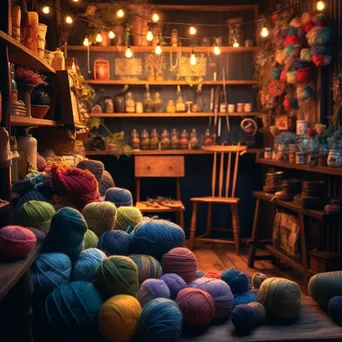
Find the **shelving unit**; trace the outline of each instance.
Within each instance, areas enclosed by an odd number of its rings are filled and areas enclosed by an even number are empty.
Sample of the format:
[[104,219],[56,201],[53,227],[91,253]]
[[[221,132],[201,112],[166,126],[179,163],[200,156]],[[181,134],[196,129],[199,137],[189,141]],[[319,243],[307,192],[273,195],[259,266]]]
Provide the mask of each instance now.
[[52,120],[44,119],[39,119],[30,117],[12,116],[10,121],[12,127],[20,127],[33,126],[37,126],[54,127],[61,126],[61,124],[56,121]]
[[[177,81],[173,80],[167,81],[159,81],[137,80],[110,80],[104,81],[98,80],[94,80],[85,80],[86,83],[90,85],[132,85],[136,86],[140,85],[143,86],[147,85],[158,86],[168,86],[187,85],[189,86],[198,84],[207,85],[218,85],[222,86],[224,82],[220,81],[212,81],[214,80],[197,82],[190,83],[186,81]],[[227,85],[236,85],[234,86],[242,85],[240,86],[247,85],[257,85],[257,82],[253,80],[226,80],[225,83]]]
[[[196,113],[89,113],[89,117],[106,118],[191,118],[210,117],[214,117],[214,113],[208,112],[207,113],[203,112],[198,112]],[[254,112],[244,113],[239,113],[236,112],[232,113],[218,113],[218,116],[222,117],[226,116],[231,117],[248,117],[255,116],[253,117],[261,116],[261,113]]]

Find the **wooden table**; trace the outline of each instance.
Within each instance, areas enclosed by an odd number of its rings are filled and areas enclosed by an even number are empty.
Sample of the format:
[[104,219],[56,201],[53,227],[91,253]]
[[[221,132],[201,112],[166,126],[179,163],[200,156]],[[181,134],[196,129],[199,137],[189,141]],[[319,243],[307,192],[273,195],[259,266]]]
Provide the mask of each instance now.
[[255,329],[248,335],[243,336],[237,334],[231,320],[221,325],[211,325],[207,331],[199,335],[190,337],[182,337],[180,341],[213,342],[226,342],[230,341],[249,342],[258,342],[265,341],[270,342],[283,341],[316,341],[342,341],[342,327],[335,324],[327,314],[308,296],[302,296],[302,305],[299,317],[295,324],[287,325],[264,325]]

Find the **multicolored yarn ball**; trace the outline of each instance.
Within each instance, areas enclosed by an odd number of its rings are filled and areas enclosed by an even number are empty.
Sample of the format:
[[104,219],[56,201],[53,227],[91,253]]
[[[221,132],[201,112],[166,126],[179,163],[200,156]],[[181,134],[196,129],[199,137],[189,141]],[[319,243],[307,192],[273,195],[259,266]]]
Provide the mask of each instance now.
[[312,58],[313,63],[317,66],[326,66],[330,64],[332,60],[332,56],[328,55],[313,55]]
[[44,297],[51,293],[54,289],[64,284],[69,283],[71,276],[72,266],[70,258],[66,255],[61,253],[42,253],[35,262],[32,268],[32,278],[34,289],[34,294],[40,297]]
[[305,48],[301,50],[300,55],[300,59],[305,61],[310,62],[312,61],[312,57],[311,50],[309,48]]
[[114,181],[111,175],[108,171],[104,170],[101,179],[98,183],[100,193],[101,197],[105,196],[106,191],[110,188],[115,186]]
[[273,69],[272,74],[272,78],[276,80],[280,80],[281,68],[277,68],[277,67]]
[[41,201],[31,200],[33,201],[29,201],[22,205],[19,212],[19,224],[23,226],[32,227],[42,229],[46,229],[50,228],[51,218],[55,213],[55,209],[50,203]]
[[327,20],[327,19],[326,15],[322,13],[319,13],[315,15],[312,20],[315,25],[318,26],[324,26],[326,24]]
[[288,36],[297,36],[298,32],[298,28],[294,26],[290,26],[288,29]]
[[150,220],[142,222],[135,228],[134,235],[132,241],[132,247],[135,253],[151,255],[160,261],[162,255],[174,248],[179,247],[183,247],[185,240],[185,234],[181,227],[176,224],[169,221],[156,219],[150,219]]
[[301,298],[300,289],[297,283],[283,278],[268,278],[262,283],[257,296],[257,302],[263,304],[268,314],[272,315],[281,319],[288,320],[295,319],[298,315],[300,310],[301,302]]
[[297,71],[295,70],[289,70],[288,72],[287,70],[286,76],[286,80],[288,84],[297,84],[298,82],[297,75]]
[[332,318],[337,324],[342,325],[342,296],[336,296],[331,298],[328,304],[328,308],[329,314]]
[[256,318],[256,323],[259,325],[265,324],[264,323],[266,319],[266,310],[264,306],[260,303],[256,302],[252,302],[246,305],[253,308],[255,310]]
[[293,109],[299,109],[299,107],[298,100],[296,98],[290,97],[287,95],[285,95],[283,103],[284,108],[288,111],[292,110]]
[[130,235],[124,231],[118,230],[112,230],[105,232],[100,236],[98,246],[101,250],[105,252],[107,256],[114,255],[127,255],[130,253],[131,241]]
[[312,45],[311,51],[312,55],[316,55],[323,54],[323,55],[332,54],[333,52],[332,47],[330,46],[318,45],[314,45],[313,47]]
[[210,271],[206,273],[205,272],[204,277],[209,278],[217,279],[221,279],[221,273],[219,273],[214,271]]
[[310,46],[315,45],[326,45],[329,41],[332,35],[332,31],[331,29],[327,27],[315,26],[307,33],[306,37]]
[[188,248],[178,247],[171,250],[163,255],[161,263],[162,267],[164,273],[175,273],[182,277],[186,283],[190,283],[196,279],[197,261],[196,257]]
[[104,169],[104,165],[102,162],[94,160],[82,160],[82,161],[78,163],[76,167],[83,170],[87,170],[93,174],[98,182],[100,181],[103,175]]
[[268,276],[262,273],[256,272],[251,277],[251,286],[254,288],[259,289],[263,281],[267,279],[268,277]]
[[97,269],[95,276],[95,284],[104,298],[107,299],[112,296],[120,294],[127,294],[136,297],[138,293],[139,286],[138,279],[138,270],[136,265],[133,260],[128,257],[124,256],[112,256],[102,261]]
[[117,295],[108,299],[101,307],[98,313],[98,329],[102,336],[109,342],[127,342],[131,340],[135,333],[142,309],[138,300],[134,297],[127,295]]
[[285,51],[283,50],[277,50],[275,55],[275,59],[277,63],[281,65],[284,64],[286,56],[285,55]]
[[82,280],[90,282],[94,281],[96,271],[100,263],[105,259],[106,259],[106,255],[100,250],[96,248],[91,248],[81,252],[73,267],[72,276],[73,281]]
[[234,295],[234,301],[233,306],[236,307],[237,305],[244,304],[248,304],[252,302],[255,302],[257,298],[257,293],[256,293],[253,291],[247,291],[249,292]]
[[314,94],[314,90],[308,85],[304,87],[297,87],[297,98],[302,101],[303,101],[313,96]]
[[139,284],[141,285],[146,279],[155,278],[160,278],[163,272],[162,268],[160,264],[156,259],[151,256],[147,255],[135,254],[129,255],[129,257],[134,261],[137,266],[138,270]]
[[97,236],[92,230],[88,229],[85,234],[84,236],[83,245],[83,249],[85,250],[91,248],[97,248],[99,239],[98,238]]
[[280,80],[283,82],[287,81],[286,80],[286,70],[282,70],[280,74]]
[[189,284],[189,288],[197,288],[206,292],[209,293],[214,301],[215,309],[215,318],[227,318],[233,310],[233,302],[234,298],[230,288],[223,280],[217,279],[207,278],[203,277],[196,280]]
[[82,213],[88,225],[88,228],[93,231],[98,237],[106,231],[109,231],[113,229],[116,216],[117,210],[114,204],[110,202],[93,202],[95,203],[90,203],[84,207]]
[[109,201],[115,204],[118,209],[122,206],[133,206],[133,198],[131,193],[129,190],[117,187],[111,187],[106,191],[105,196],[105,201]]
[[257,324],[256,321],[256,314],[254,308],[249,306],[246,304],[240,304],[242,305],[237,305],[232,312],[231,317],[232,322],[237,331],[250,331],[255,328]]
[[187,288],[187,284],[185,282],[181,277],[174,273],[164,273],[159,279],[164,281],[168,287],[170,291],[170,298],[175,300],[179,292],[183,289]]
[[221,273],[221,279],[227,283],[230,287],[233,294],[239,294],[246,293],[249,289],[249,278],[247,274],[238,270],[238,269],[234,268],[230,268],[225,270]]
[[67,338],[68,339],[74,338],[77,340],[91,336],[96,333],[96,321],[98,312],[103,302],[101,297],[98,291],[93,284],[83,281],[78,281],[67,284],[64,284],[54,290],[46,299],[45,305],[46,315],[51,328],[51,335],[60,338],[60,340]]
[[139,300],[143,308],[148,302],[149,302],[154,299],[159,298],[165,298],[169,299],[170,297],[170,291],[168,287],[164,281],[160,279],[146,279],[141,285],[139,295]]
[[163,298],[158,298],[151,301],[145,305],[141,313],[138,325],[138,332],[139,340],[149,341],[178,342],[182,329],[182,314],[176,303],[171,300]]
[[196,273],[196,279],[201,278],[206,274],[202,271],[200,270],[197,270]]
[[209,324],[215,315],[215,305],[213,299],[210,294],[206,292],[199,289],[193,288],[185,288],[178,293],[176,300],[176,302],[183,315],[183,321],[185,325],[190,326],[203,326]]
[[23,227],[19,226],[12,226],[8,225],[0,229],[0,255],[11,258],[19,258],[26,257],[32,250],[35,246],[37,241],[35,234],[29,230]]
[[138,208],[130,206],[121,206],[121,207],[117,209],[117,215],[116,220],[114,225],[114,229],[126,231],[128,233],[130,233],[142,220],[142,214],[140,210]]

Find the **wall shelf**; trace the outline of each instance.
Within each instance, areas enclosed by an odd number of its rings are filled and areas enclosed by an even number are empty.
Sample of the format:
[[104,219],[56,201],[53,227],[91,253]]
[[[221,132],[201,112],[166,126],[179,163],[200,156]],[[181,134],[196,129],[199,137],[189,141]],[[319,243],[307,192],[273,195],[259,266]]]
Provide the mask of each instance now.
[[14,127],[20,127],[37,126],[56,127],[61,125],[57,122],[52,120],[44,119],[38,119],[30,117],[26,117],[16,116],[12,115],[14,116],[11,116],[11,126]]
[[[208,112],[200,112],[196,113],[89,113],[89,117],[106,118],[201,118],[214,117],[214,113]],[[218,116],[222,117],[226,116],[233,117],[242,117],[261,116],[261,113],[254,112],[246,113],[239,113],[236,112],[232,113],[218,113]]]
[[[196,82],[190,83],[186,81],[177,81],[173,80],[167,81],[159,81],[137,80],[108,80],[106,81],[89,79],[84,81],[86,84],[103,86],[106,85],[139,85],[146,86],[144,85],[165,86],[169,86],[186,85],[191,86],[199,84],[206,85],[218,85],[222,86],[224,82],[220,81],[207,80],[209,81]],[[253,80],[225,80],[226,85],[257,85],[257,81]]]

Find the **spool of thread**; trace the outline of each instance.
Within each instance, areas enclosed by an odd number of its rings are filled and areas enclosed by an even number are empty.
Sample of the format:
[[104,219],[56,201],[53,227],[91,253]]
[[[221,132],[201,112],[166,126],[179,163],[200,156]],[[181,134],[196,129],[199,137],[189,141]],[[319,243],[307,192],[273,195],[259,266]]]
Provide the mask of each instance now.
[[250,291],[242,294],[238,294],[234,295],[234,307],[241,304],[248,304],[257,300],[257,293],[254,292],[254,291]]
[[259,289],[263,281],[267,279],[268,278],[267,275],[266,275],[262,273],[257,272],[253,274],[251,278],[251,286],[254,288]]
[[221,279],[227,283],[230,287],[233,294],[241,294],[246,293],[249,289],[249,280],[248,276],[244,272],[240,272],[238,269],[234,268],[230,268],[226,270],[224,270],[221,274]]
[[143,308],[148,302],[149,302],[154,299],[159,298],[165,298],[169,299],[170,297],[170,291],[168,287],[164,281],[160,279],[146,279],[141,285],[139,295],[139,300]]
[[83,170],[87,170],[93,174],[98,182],[102,180],[101,179],[103,175],[104,169],[104,165],[102,162],[94,160],[82,160],[82,161],[78,163],[76,167]]
[[221,279],[221,273],[213,271],[210,271],[206,273],[205,272],[204,277],[209,278],[217,279]]
[[100,309],[98,313],[98,325],[99,331],[106,341],[117,342],[124,342],[131,341],[135,333],[141,312],[141,306],[136,298],[128,295],[116,295],[107,300]]
[[99,239],[98,238],[97,236],[92,230],[88,229],[87,230],[84,236],[83,245],[83,249],[85,250],[91,248],[97,248]]
[[117,209],[117,215],[114,226],[114,229],[126,231],[128,233],[130,233],[142,220],[142,215],[139,209],[135,207],[129,206],[121,206],[121,207]]
[[183,315],[183,321],[185,325],[190,326],[204,326],[210,323],[210,321],[214,318],[215,312],[215,307],[214,302],[211,295],[199,289],[191,288],[185,288],[178,293],[176,300],[176,302]]
[[131,243],[131,239],[129,234],[124,231],[116,230],[111,230],[106,232],[105,232],[100,236],[98,246],[103,252],[105,252],[107,256],[114,255],[128,255],[130,251]]
[[115,187],[111,187],[106,191],[105,196],[105,201],[109,201],[115,204],[117,208],[119,208],[123,206],[133,206],[133,200],[132,195],[130,191],[126,189]]
[[160,264],[156,259],[151,256],[147,255],[133,254],[128,256],[134,261],[138,268],[139,284],[140,286],[146,279],[155,278],[160,278],[163,272],[162,268]]
[[114,181],[112,177],[108,171],[104,170],[101,179],[98,183],[101,197],[105,196],[106,191],[110,188],[115,186]]
[[131,296],[136,297],[138,292],[139,287],[138,282],[138,272],[137,267],[133,260],[128,257],[124,256],[112,256],[102,261],[97,269],[95,276],[95,285],[99,290],[103,298],[107,299],[112,296],[120,294],[126,294]]
[[113,229],[117,210],[114,204],[110,202],[93,202],[95,203],[90,203],[84,207],[82,213],[88,225],[88,228],[93,231],[98,237],[106,231],[109,231]]
[[161,264],[164,273],[173,273],[177,274],[184,279],[185,283],[190,283],[196,279],[197,261],[195,256],[189,249],[181,247],[177,247],[164,254]]
[[94,281],[96,271],[100,263],[105,259],[106,259],[106,255],[100,250],[96,248],[91,248],[81,252],[76,261],[73,267],[72,276],[73,281],[83,280],[90,282]]
[[332,297],[329,302],[328,307],[329,314],[335,322],[336,323],[340,325],[342,325],[342,296],[334,296],[336,297]]
[[172,273],[164,273],[159,279],[164,281],[168,287],[170,291],[170,298],[172,299],[176,299],[177,295],[182,289],[187,288],[187,284],[185,282],[181,277],[176,274]]

